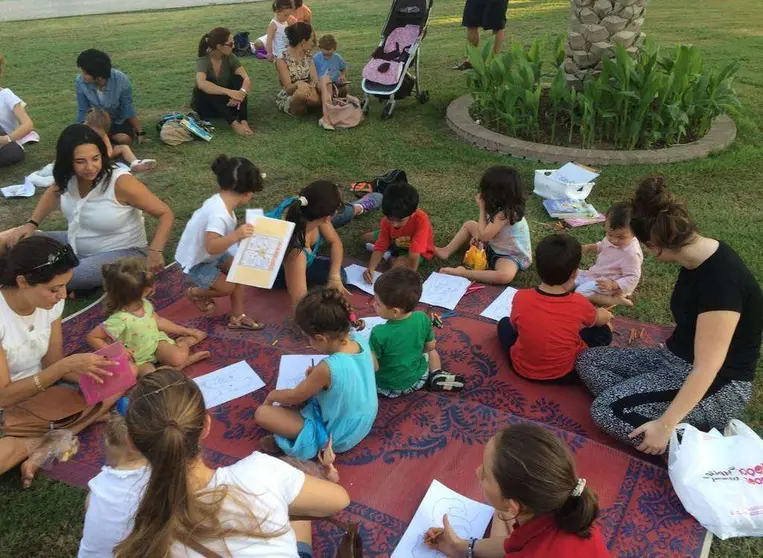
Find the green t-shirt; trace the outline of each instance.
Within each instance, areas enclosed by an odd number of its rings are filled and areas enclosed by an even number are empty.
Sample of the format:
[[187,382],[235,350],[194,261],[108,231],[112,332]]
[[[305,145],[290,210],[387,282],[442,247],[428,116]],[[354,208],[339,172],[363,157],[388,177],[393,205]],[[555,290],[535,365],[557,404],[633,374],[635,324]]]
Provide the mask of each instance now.
[[424,345],[435,339],[430,318],[425,312],[415,311],[408,318],[396,321],[389,321],[373,328],[370,338],[370,345],[380,365],[376,375],[377,387],[382,389],[400,391],[409,389],[416,384],[426,372],[428,365],[424,353]]
[[230,55],[221,57],[221,62],[219,75],[215,76],[212,66],[211,60],[209,56],[198,57],[196,64],[196,71],[206,75],[207,80],[222,87],[228,87],[235,72],[241,65],[240,60],[234,55]]

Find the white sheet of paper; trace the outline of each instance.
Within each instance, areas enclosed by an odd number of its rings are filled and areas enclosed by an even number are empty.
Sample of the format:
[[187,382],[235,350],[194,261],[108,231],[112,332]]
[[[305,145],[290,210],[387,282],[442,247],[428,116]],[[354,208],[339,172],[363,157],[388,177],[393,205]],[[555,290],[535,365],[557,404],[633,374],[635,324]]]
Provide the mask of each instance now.
[[599,174],[570,162],[555,171],[551,174],[550,178],[559,182],[567,184],[586,184],[596,179],[599,175]]
[[514,297],[518,290],[512,287],[508,287],[479,315],[493,320],[497,322],[506,317],[510,316]]
[[454,310],[459,301],[465,294],[467,289],[472,282],[465,278],[447,275],[437,272],[433,272],[423,284],[423,291],[421,299],[422,303]]
[[[373,285],[367,284],[363,278],[363,274],[367,268],[356,264],[352,264],[344,269],[347,275],[347,283],[353,285],[366,292],[372,295],[374,294]],[[381,276],[380,272],[375,271],[373,277],[373,282],[375,283],[377,279]]]
[[236,363],[194,379],[202,392],[207,410],[251,393],[265,386],[265,382],[261,379],[250,365],[245,360]]
[[[280,362],[279,371],[276,384],[276,390],[287,389],[293,389],[304,379],[306,370],[315,363],[316,365],[322,360],[328,357],[325,355],[283,355]],[[275,403],[275,407],[281,404]]]
[[392,554],[390,558],[432,558],[443,557],[441,553],[429,549],[424,542],[424,535],[430,527],[443,527],[442,516],[447,513],[450,525],[461,538],[483,538],[488,525],[495,511],[492,507],[465,497],[450,489],[438,481],[434,479],[427,492],[409,524],[403,536]]
[[8,198],[25,197],[23,198],[34,197],[36,190],[34,184],[27,178],[23,184],[13,185],[5,187],[0,189],[4,197]]
[[356,334],[364,338],[368,342],[370,339],[371,331],[375,326],[383,324],[387,322],[387,320],[380,317],[365,317],[361,319],[363,319],[365,323],[365,328],[360,331],[353,330]]
[[264,216],[264,210],[259,208],[255,208],[253,209],[246,209],[245,216],[245,222],[248,224],[252,224],[257,217]]

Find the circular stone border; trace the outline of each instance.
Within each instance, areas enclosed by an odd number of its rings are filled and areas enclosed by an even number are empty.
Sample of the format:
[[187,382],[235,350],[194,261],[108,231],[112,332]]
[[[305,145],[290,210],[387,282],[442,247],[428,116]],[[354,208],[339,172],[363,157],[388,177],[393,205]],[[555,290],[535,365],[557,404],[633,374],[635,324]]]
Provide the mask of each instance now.
[[470,109],[473,103],[472,95],[464,95],[451,102],[447,108],[446,119],[448,126],[460,137],[478,147],[506,154],[516,158],[539,161],[546,163],[565,163],[571,161],[591,165],[624,165],[673,163],[707,157],[711,154],[725,149],[736,139],[737,129],[733,120],[725,114],[716,118],[707,134],[698,141],[656,150],[603,150],[562,147],[526,141],[503,135],[490,130],[475,122],[470,115]]

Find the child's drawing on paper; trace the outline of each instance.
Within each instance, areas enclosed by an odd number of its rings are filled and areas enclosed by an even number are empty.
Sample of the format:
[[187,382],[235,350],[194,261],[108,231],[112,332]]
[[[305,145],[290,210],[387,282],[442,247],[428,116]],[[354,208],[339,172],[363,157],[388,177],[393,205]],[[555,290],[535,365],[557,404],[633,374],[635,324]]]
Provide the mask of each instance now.
[[258,234],[250,239],[242,253],[240,265],[256,269],[270,271],[274,270],[282,239],[278,237]]

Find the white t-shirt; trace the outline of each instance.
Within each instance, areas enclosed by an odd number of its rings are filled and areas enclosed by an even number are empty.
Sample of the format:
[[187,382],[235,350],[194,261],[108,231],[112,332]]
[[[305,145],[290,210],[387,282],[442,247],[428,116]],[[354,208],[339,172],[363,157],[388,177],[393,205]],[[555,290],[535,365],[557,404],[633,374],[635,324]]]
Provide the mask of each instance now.
[[186,273],[192,268],[201,263],[215,261],[222,255],[210,255],[205,249],[205,236],[207,232],[212,232],[224,237],[236,230],[237,224],[236,218],[227,208],[220,194],[216,194],[205,201],[201,208],[196,210],[187,224],[176,249],[175,259]]
[[[302,489],[305,477],[304,473],[276,458],[256,452],[231,466],[217,469],[208,487],[212,489],[224,485],[238,489],[239,495],[247,506],[261,522],[260,528],[266,532],[278,532],[286,529],[285,534],[272,538],[254,538],[250,539],[232,538],[226,541],[228,552],[237,558],[298,558],[296,535],[289,524],[288,508]],[[177,543],[172,548],[171,554],[175,558],[201,558],[200,554]],[[208,549],[227,556],[225,545],[221,542],[204,544]],[[222,520],[232,521],[233,517]]]
[[99,474],[87,483],[90,491],[88,508],[85,517],[83,535],[79,549],[78,558],[105,558],[113,556],[113,548],[130,533],[133,527],[134,516],[150,476],[150,469],[146,467],[130,470],[119,470],[105,465]]
[[[10,88],[0,89],[0,127],[8,134],[12,133],[18,127],[19,123],[13,109],[19,104],[23,107],[28,106],[18,96],[13,93]],[[39,136],[34,130],[22,138],[17,142],[22,145],[31,141],[39,141]]]
[[64,306],[63,299],[50,310],[38,308],[29,316],[21,316],[17,314],[8,306],[2,290],[0,290],[0,343],[6,355],[11,381],[17,381],[34,375],[42,369],[42,359],[48,351],[51,332],[51,324],[62,316]]
[[105,252],[148,247],[143,212],[135,207],[121,204],[117,199],[115,187],[118,179],[129,172],[123,169],[115,168],[105,189],[103,183],[97,184],[84,199],[80,197],[76,176],[71,178],[66,191],[61,197],[60,204],[61,210],[68,222],[68,240],[79,257],[87,257]]

